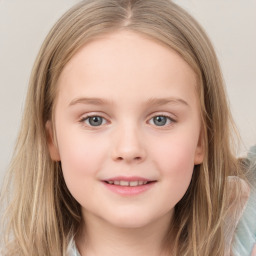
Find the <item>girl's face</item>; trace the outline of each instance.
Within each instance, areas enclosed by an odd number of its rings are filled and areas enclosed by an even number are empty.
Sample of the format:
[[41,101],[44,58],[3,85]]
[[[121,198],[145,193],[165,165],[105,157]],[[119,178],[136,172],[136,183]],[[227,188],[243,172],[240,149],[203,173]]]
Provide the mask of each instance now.
[[[52,159],[61,162],[64,178],[68,188],[73,196],[81,205],[83,216],[86,221],[99,219],[104,222],[119,227],[143,227],[157,220],[170,220],[174,208],[186,191],[190,183],[194,165],[202,162],[204,153],[201,141],[201,127],[199,101],[196,92],[197,81],[196,75],[187,63],[174,51],[154,41],[132,32],[123,31],[104,36],[85,45],[69,62],[65,67],[58,81],[58,94],[56,99],[55,118],[56,136],[57,146],[50,135],[49,148]],[[52,134],[50,120],[47,124],[48,132]]]

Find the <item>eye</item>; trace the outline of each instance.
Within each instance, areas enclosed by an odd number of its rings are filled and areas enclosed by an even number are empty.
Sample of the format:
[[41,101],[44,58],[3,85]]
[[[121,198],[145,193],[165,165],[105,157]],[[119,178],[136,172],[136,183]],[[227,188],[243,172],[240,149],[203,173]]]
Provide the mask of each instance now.
[[162,115],[158,115],[160,116],[155,116],[149,120],[149,123],[157,126],[165,126],[170,124],[175,121],[173,120],[169,117]]
[[106,122],[106,119],[100,116],[89,116],[87,117],[82,119],[81,122],[83,122],[87,124],[89,126],[94,126],[92,127],[100,126],[104,124],[106,124],[107,120]]

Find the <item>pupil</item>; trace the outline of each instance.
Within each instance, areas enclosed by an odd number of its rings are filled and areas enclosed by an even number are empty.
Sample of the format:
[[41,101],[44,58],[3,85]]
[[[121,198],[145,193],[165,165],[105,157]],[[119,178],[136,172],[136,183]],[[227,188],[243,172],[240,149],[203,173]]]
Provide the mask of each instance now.
[[90,125],[94,126],[98,126],[102,124],[102,118],[98,116],[93,116],[95,117],[90,117],[89,120]]
[[156,116],[158,117],[154,117],[154,123],[158,126],[162,126],[166,124],[167,118],[163,116]]

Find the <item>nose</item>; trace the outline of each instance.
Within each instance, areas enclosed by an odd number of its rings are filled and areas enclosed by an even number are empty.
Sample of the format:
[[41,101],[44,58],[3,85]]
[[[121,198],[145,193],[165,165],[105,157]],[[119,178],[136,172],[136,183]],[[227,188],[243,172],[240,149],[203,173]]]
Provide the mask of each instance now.
[[143,162],[146,158],[146,151],[145,142],[144,140],[141,132],[139,132],[138,128],[134,127],[127,127],[126,125],[126,127],[122,129],[122,128],[115,131],[114,134],[112,142],[113,142],[112,149],[112,158],[113,160],[118,162],[135,163],[139,163]]

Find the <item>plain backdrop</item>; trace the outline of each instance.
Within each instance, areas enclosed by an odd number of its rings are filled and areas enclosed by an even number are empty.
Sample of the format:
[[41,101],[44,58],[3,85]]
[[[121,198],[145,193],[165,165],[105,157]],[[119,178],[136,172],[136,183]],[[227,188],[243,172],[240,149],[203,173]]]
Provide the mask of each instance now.
[[[43,40],[54,23],[68,8],[78,2],[77,0],[0,0],[0,184],[10,160],[19,127],[26,94],[27,86],[33,63]],[[256,0],[176,0],[176,2],[190,12],[201,24],[207,32],[213,43],[220,61],[225,79],[232,112],[242,137],[244,144],[241,148],[239,154],[244,156],[247,150],[256,143],[256,21]]]

